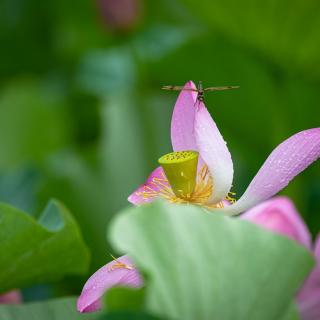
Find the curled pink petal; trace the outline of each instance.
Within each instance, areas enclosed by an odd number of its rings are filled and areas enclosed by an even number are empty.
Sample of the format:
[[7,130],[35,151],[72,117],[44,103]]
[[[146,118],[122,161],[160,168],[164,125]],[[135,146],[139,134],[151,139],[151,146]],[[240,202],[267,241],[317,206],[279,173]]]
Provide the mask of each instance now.
[[[101,308],[101,304],[100,299],[109,288],[116,286],[123,286],[137,288],[142,286],[142,280],[140,275],[138,271],[133,267],[130,259],[126,256],[122,256],[115,261],[109,263],[101,268],[90,277],[83,288],[82,292],[77,302],[77,310],[80,312],[90,312],[99,310]],[[127,268],[123,267],[116,267],[119,262],[127,266]]]
[[212,204],[222,201],[227,195],[232,185],[233,175],[233,164],[230,153],[224,140],[203,102],[197,102],[196,107],[195,122],[194,127],[197,146],[202,159],[207,165],[213,180],[213,193],[207,203]]
[[[192,91],[182,90],[179,95],[175,104],[172,117],[171,124],[171,140],[174,151],[178,151],[191,150],[197,151],[197,146],[194,134],[195,105],[197,97],[197,93]],[[184,89],[196,89],[195,85],[191,80],[185,84]]]
[[[158,167],[150,174],[146,182],[137,189],[128,197],[128,201],[135,205],[143,204],[148,203],[154,200],[158,197],[158,193],[160,190],[161,184],[166,186],[170,188],[170,187],[166,179],[165,174],[162,168],[163,167]],[[159,181],[160,179],[160,184],[156,181]]]
[[4,294],[0,295],[0,304],[18,304],[22,302],[22,296],[20,291],[18,290],[15,290],[8,292]]
[[271,197],[287,186],[290,181],[297,175],[320,157],[320,128],[314,128],[297,133],[282,143],[272,152],[258,172],[241,198],[234,204],[222,210],[227,214],[233,215],[244,211],[265,200]]
[[311,250],[311,238],[310,233],[307,227],[297,211],[292,201],[286,197],[275,197],[256,206],[240,216],[240,218],[250,221],[264,228],[274,232],[288,237],[296,241]]

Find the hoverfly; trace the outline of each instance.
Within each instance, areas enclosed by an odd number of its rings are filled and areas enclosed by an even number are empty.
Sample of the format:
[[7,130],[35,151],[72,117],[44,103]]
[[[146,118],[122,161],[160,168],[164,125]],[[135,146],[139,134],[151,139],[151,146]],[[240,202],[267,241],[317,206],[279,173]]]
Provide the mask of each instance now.
[[187,91],[191,91],[196,92],[198,93],[197,97],[197,101],[203,102],[204,100],[204,94],[205,92],[214,91],[222,91],[226,90],[235,89],[239,88],[239,86],[227,86],[215,87],[211,87],[203,88],[202,83],[200,80],[196,89],[186,88],[185,88],[182,86],[177,86],[171,85],[163,86],[162,89],[164,90],[183,91],[183,90]]

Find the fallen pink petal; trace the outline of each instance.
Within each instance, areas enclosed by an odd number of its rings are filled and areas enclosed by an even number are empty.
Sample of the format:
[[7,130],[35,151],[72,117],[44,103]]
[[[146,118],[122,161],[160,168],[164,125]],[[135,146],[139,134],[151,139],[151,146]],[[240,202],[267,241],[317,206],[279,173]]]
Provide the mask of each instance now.
[[122,256],[108,263],[93,274],[88,280],[84,286],[80,296],[77,302],[77,310],[80,312],[92,312],[101,309],[102,305],[100,300],[104,294],[109,288],[117,286],[123,286],[136,288],[142,286],[142,280],[140,275],[134,266],[130,258],[126,256]]

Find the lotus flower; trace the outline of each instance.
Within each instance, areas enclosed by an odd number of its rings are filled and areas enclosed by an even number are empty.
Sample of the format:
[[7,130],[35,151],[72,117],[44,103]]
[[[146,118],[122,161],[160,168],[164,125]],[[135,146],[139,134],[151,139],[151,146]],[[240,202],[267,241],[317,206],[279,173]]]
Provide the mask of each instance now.
[[131,203],[137,205],[152,201],[157,198],[163,198],[174,203],[190,203],[203,206],[216,211],[221,211],[228,215],[235,215],[243,212],[278,193],[283,188],[298,174],[320,157],[320,128],[309,129],[298,133],[281,143],[270,155],[260,169],[240,199],[228,206],[224,206],[225,200],[234,202],[229,194],[233,180],[233,164],[230,153],[224,140],[203,102],[197,99],[196,87],[193,82],[189,81],[179,95],[174,108],[171,124],[171,140],[174,152],[167,154],[159,159],[160,166],[151,173],[146,182],[130,195],[128,199]]
[[300,314],[302,320],[320,320],[320,234],[313,246],[311,242],[311,237],[307,227],[297,211],[291,200],[285,197],[276,197],[261,204],[253,208],[241,216],[242,219],[248,220],[260,226],[276,233],[281,234],[292,239],[305,247],[309,250],[312,251],[316,259],[316,266],[307,279],[297,296],[296,301]]
[[[208,209],[223,212],[228,215],[236,215],[250,208],[271,197],[283,188],[298,174],[320,157],[320,127],[300,132],[286,140],[273,151],[254,178],[241,198],[235,203],[230,194],[233,177],[233,162],[225,142],[216,125],[202,101],[197,100],[196,86],[190,81],[185,86],[178,98],[174,108],[171,125],[171,139],[174,152],[163,156],[159,160],[160,166],[151,173],[146,182],[130,195],[128,200],[135,205],[145,204],[161,197],[173,203],[189,203],[202,206]],[[78,301],[78,311],[84,312],[97,310],[100,306],[99,299],[109,287],[116,285],[140,287],[142,283],[139,273],[132,265],[128,257],[123,256],[98,270],[87,282]],[[113,269],[114,263],[118,268]]]

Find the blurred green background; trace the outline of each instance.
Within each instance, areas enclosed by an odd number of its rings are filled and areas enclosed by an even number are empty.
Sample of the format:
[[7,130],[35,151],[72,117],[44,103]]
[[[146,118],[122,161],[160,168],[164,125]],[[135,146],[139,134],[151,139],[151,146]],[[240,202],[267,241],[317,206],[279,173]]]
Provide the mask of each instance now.
[[[38,1],[34,0],[1,0],[0,5],[0,82],[0,199],[37,216],[49,198],[55,197],[64,202],[76,217],[92,253],[92,271],[111,259],[105,233],[107,223],[118,210],[128,205],[127,197],[157,164],[158,157],[171,151],[169,128],[172,110],[177,94],[160,90],[161,86],[169,84],[182,85],[188,80],[203,81],[205,86],[240,85],[240,90],[206,95],[206,103],[227,142],[233,157],[235,169],[234,190],[239,197],[272,149],[283,140],[298,131],[320,125],[320,4],[318,0],[223,1],[162,0],[156,1],[118,0]],[[292,197],[314,235],[320,230],[320,175],[319,164],[315,164],[291,183],[284,193]],[[66,291],[78,292],[84,282],[69,278]]]

